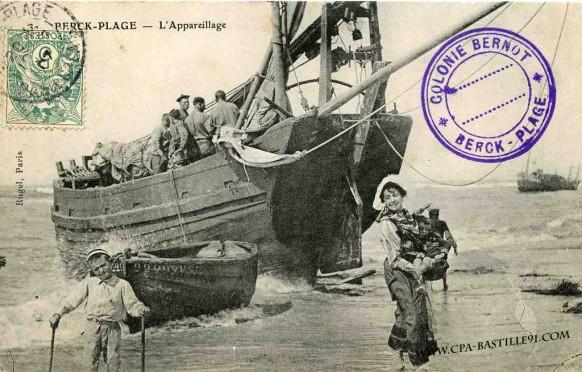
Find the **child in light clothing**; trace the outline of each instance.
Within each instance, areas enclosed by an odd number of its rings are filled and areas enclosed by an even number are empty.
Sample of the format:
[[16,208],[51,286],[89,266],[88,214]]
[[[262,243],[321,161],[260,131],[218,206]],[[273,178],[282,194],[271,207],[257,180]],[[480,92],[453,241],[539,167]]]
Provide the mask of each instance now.
[[87,356],[91,371],[97,372],[99,368],[99,358],[102,353],[109,372],[119,371],[121,361],[120,359],[121,323],[127,319],[127,314],[135,317],[144,316],[151,310],[138,300],[133,290],[128,282],[115,276],[112,271],[111,256],[108,251],[102,248],[96,248],[89,252],[87,258],[87,263],[93,275],[85,279],[63,302],[61,308],[49,319],[52,328],[56,328],[62,316],[78,307],[83,301],[89,323],[85,333]]

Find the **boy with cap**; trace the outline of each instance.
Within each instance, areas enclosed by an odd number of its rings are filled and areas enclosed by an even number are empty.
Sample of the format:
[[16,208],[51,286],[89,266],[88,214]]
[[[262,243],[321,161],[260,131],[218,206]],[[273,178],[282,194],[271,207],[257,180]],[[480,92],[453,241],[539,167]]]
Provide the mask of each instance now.
[[95,372],[99,371],[99,358],[102,353],[109,372],[119,371],[120,365],[121,324],[125,321],[128,313],[133,317],[144,316],[151,310],[138,300],[133,290],[128,282],[115,276],[112,271],[111,256],[105,248],[95,248],[88,253],[87,262],[92,275],[85,279],[63,302],[61,308],[49,319],[52,328],[56,328],[62,316],[78,307],[81,303],[85,302],[85,311],[89,322],[85,331],[86,350],[90,365],[90,370]]

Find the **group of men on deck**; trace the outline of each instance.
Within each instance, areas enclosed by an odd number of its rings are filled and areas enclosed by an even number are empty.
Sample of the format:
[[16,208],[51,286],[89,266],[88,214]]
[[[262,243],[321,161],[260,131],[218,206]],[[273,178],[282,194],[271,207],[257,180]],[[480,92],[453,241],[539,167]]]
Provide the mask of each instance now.
[[146,151],[150,170],[155,174],[196,161],[213,154],[215,150],[212,138],[217,133],[217,129],[223,126],[235,127],[239,113],[238,107],[234,104],[227,101],[225,91],[219,90],[215,93],[216,103],[210,113],[205,113],[206,106],[203,97],[193,97],[192,102],[192,111],[188,111],[190,104],[189,100],[190,96],[182,94],[177,100],[180,107],[162,115],[162,121],[160,126],[156,127],[153,131]]

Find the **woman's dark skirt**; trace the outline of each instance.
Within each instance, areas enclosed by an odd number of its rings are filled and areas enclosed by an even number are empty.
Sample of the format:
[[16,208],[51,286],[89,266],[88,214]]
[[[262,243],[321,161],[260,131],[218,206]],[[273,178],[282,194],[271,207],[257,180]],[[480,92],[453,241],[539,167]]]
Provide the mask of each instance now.
[[408,353],[411,363],[416,366],[429,362],[429,356],[434,355],[437,350],[437,345],[429,319],[427,299],[427,294],[425,289],[417,290],[420,286],[417,280],[410,273],[397,269],[393,269],[386,260],[384,264],[385,274],[385,279],[392,298],[397,302],[397,307],[395,313],[395,322],[392,328],[388,343],[391,348]]

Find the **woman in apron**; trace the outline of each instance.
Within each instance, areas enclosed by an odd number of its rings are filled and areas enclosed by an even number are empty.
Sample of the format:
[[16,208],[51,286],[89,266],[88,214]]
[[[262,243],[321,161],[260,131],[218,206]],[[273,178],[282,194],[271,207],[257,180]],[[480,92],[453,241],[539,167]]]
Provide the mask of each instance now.
[[382,209],[376,221],[379,225],[381,232],[381,241],[387,256],[384,264],[385,278],[392,300],[396,301],[395,322],[392,328],[388,343],[391,348],[400,351],[401,361],[406,352],[413,366],[419,366],[428,362],[430,357],[438,350],[432,327],[432,315],[427,292],[421,279],[422,274],[416,270],[409,257],[414,257],[410,254],[418,249],[419,239],[419,231],[417,223],[411,214],[402,205],[406,192],[400,185],[394,182],[387,182],[381,186],[379,196],[382,203]]

